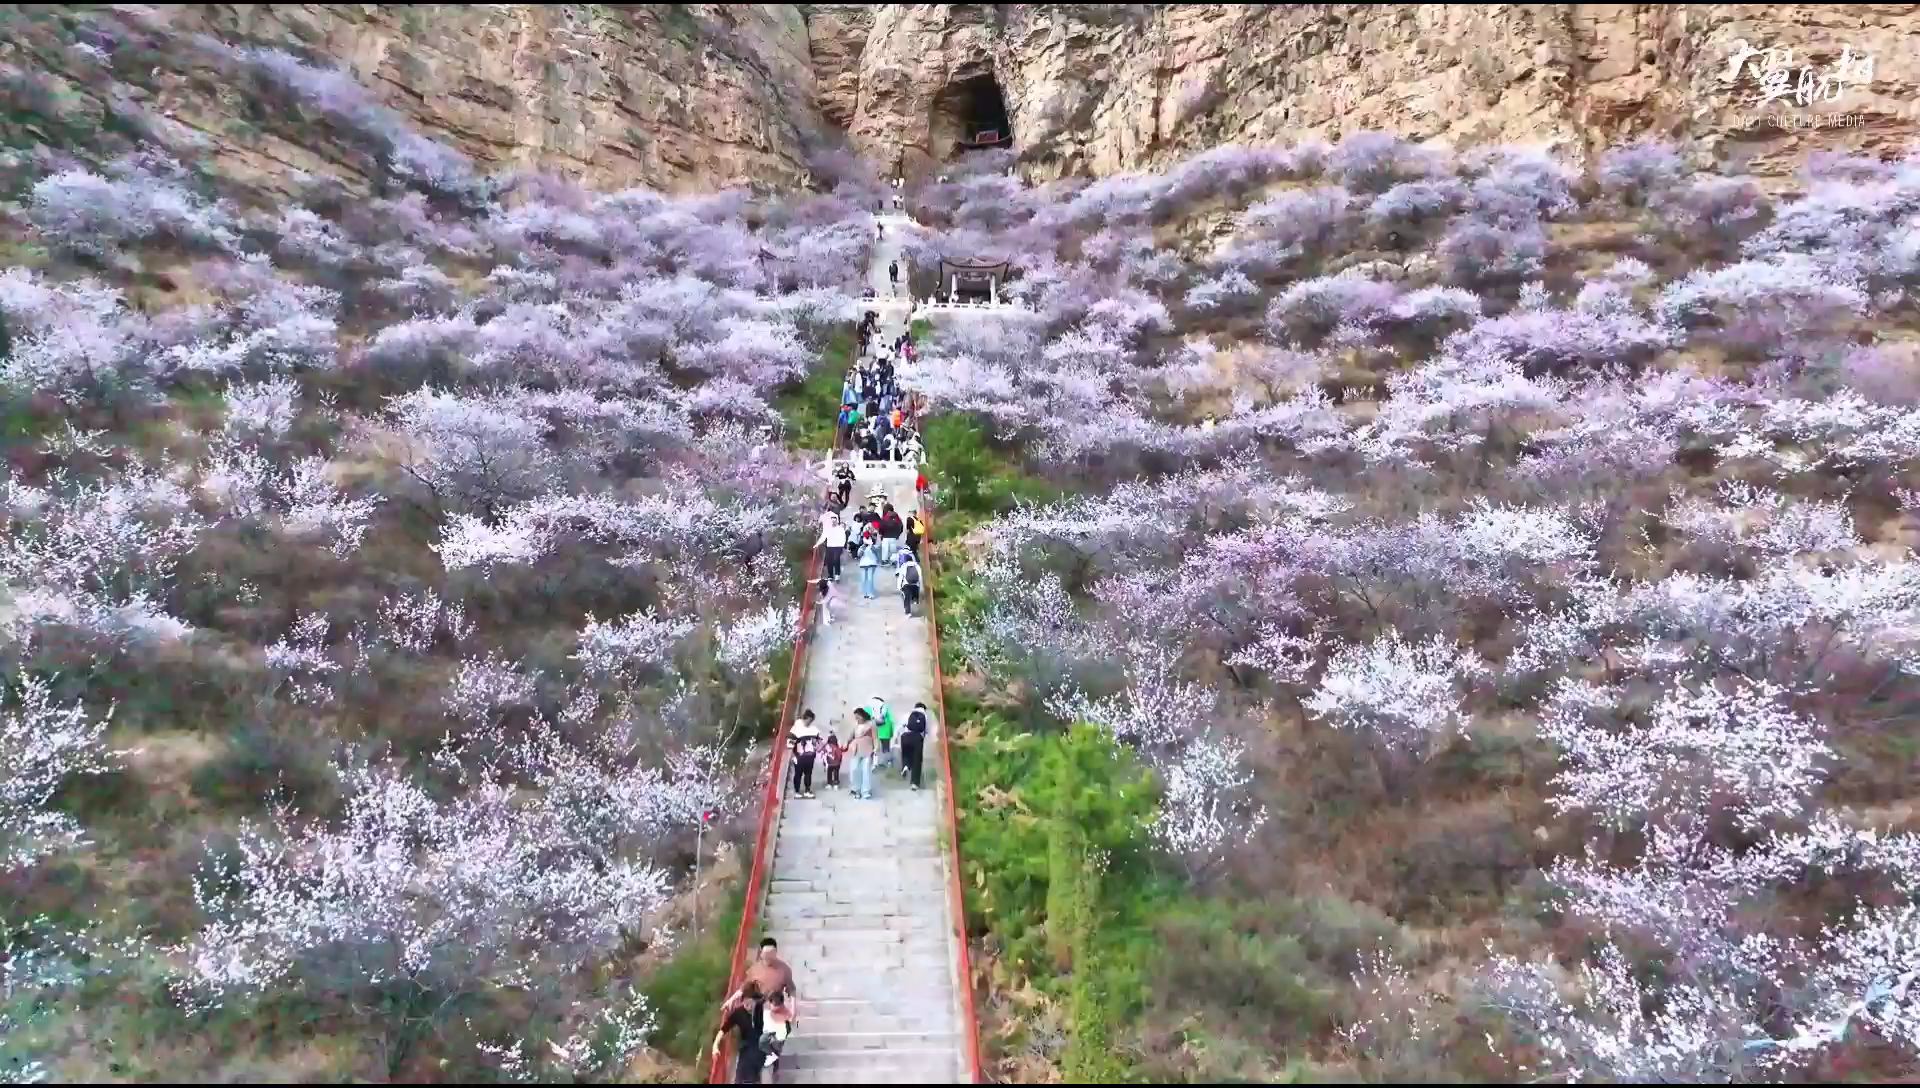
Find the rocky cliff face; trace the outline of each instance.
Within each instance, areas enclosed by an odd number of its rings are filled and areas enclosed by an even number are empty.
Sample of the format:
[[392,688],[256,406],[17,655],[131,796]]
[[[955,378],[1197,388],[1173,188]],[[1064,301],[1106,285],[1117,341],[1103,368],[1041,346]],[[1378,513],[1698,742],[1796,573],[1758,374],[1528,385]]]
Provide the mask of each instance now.
[[[1920,69],[1920,5],[1649,5],[889,5],[862,23],[844,18],[812,30],[814,55],[835,57],[842,70],[831,87],[822,83],[823,111],[846,122],[855,144],[879,159],[920,171],[952,154],[950,133],[960,122],[944,92],[980,72],[991,72],[1004,94],[1023,168],[1043,178],[1078,172],[1100,174],[1160,164],[1223,142],[1285,142],[1374,128],[1461,145],[1495,141],[1540,142],[1575,155],[1645,133],[1696,140],[1702,148],[1764,176],[1788,173],[1816,147],[1887,151],[1920,134],[1912,99]],[[1873,58],[1872,84],[1819,104],[1759,107],[1758,56],[1736,84],[1724,79],[1741,38],[1752,48],[1793,49],[1792,81],[1806,68],[1817,81],[1844,50]],[[844,58],[857,58],[857,86],[848,89]]]
[[266,192],[283,190],[296,170],[361,181],[365,164],[331,146],[320,127],[266,123],[244,88],[208,71],[194,42],[204,35],[234,45],[265,45],[349,70],[364,87],[418,130],[465,153],[483,168],[536,167],[575,176],[600,189],[645,184],[669,190],[751,183],[788,186],[806,180],[803,142],[820,128],[806,23],[795,5],[235,5],[130,6],[87,14],[22,8],[2,17],[13,43],[0,46],[0,61],[59,81],[81,97],[97,84],[97,61],[71,46],[90,37],[108,42],[116,68],[125,68],[129,48],[149,58],[131,78],[143,107],[200,133],[219,172]]
[[[979,123],[980,93],[1003,100],[1023,169],[1038,178],[1150,168],[1225,142],[1283,143],[1374,128],[1461,146],[1490,141],[1544,142],[1572,156],[1647,133],[1686,140],[1761,177],[1787,177],[1813,148],[1898,151],[1919,134],[1920,5],[939,5],[767,4],[398,6],[291,4],[152,6],[142,18],[178,36],[277,46],[342,65],[416,127],[489,167],[532,166],[570,174],[603,189],[644,183],[666,189],[803,182],[810,134],[838,129],[886,168],[921,172],[954,155],[954,141]],[[220,169],[269,192],[282,189],[296,170],[353,180],[360,165],[297,125],[263,125],[245,90],[195,68],[192,51],[159,45],[139,65],[147,107],[202,133]],[[1758,106],[1760,56],[1732,83],[1725,78],[1741,44],[1794,52],[1785,75],[1820,80],[1843,52],[1872,59],[1871,84],[1819,103]],[[18,31],[122,8],[0,7],[0,63],[61,77],[84,99],[90,62],[51,35],[51,48]]]

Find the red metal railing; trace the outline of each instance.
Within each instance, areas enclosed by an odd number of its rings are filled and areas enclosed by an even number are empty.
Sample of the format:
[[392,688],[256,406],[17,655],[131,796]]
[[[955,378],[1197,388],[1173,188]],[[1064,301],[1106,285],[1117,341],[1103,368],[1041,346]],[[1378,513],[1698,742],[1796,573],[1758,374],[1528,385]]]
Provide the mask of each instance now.
[[[934,692],[939,719],[938,732],[945,799],[944,815],[951,855],[948,879],[953,936],[958,950],[961,993],[970,1084],[984,1081],[969,945],[966,930],[951,748],[947,740],[952,727],[946,713],[938,629],[932,585],[932,520],[923,494],[919,508],[925,532],[921,543],[926,621],[931,647]],[[804,688],[812,632],[811,613],[823,558],[817,548],[811,556],[794,645],[794,655],[774,741],[770,775],[766,788],[739,932],[736,938],[725,996],[731,995],[742,983],[754,933],[759,927],[760,902],[766,879],[767,853],[779,815],[789,732],[798,695]],[[723,1084],[733,1081],[727,1070],[734,1053],[730,1039],[711,1060],[708,1083]],[[833,453],[842,451],[837,418]]]
[[[766,880],[767,850],[778,820],[786,762],[788,736],[794,716],[794,705],[804,685],[811,634],[811,615],[815,596],[814,584],[822,567],[817,548],[808,565],[808,577],[799,615],[799,630],[794,641],[794,656],[775,736],[769,777],[766,787],[740,926],[732,954],[729,978],[724,997],[732,994],[741,983],[746,969],[752,932],[759,928],[760,903]],[[731,1041],[712,1060],[709,1083],[730,1083],[732,1078],[726,1074],[732,1048]]]
[[[769,778],[766,785],[740,924],[732,954],[728,982],[723,998],[731,995],[743,982],[753,933],[759,928],[761,899],[765,887],[769,845],[779,818],[790,728],[794,718],[794,707],[804,687],[813,630],[811,618],[815,600],[815,586],[823,570],[822,552],[817,546],[810,555],[793,649],[793,657],[774,739]],[[709,1084],[732,1083],[728,1068],[734,1050],[731,1039],[710,1059]],[[834,452],[839,453],[837,429]]]
[[953,934],[958,950],[969,1076],[969,1083],[985,1083],[974,994],[974,984],[965,919],[962,877],[962,858],[959,846],[955,783],[952,768],[952,748],[948,741],[953,725],[946,712],[936,609],[932,585],[932,543],[933,527],[926,500],[922,495],[920,509],[924,527],[922,564],[929,574],[923,580],[926,620],[931,646],[935,698],[939,714],[938,736],[941,748],[942,779],[945,791],[945,816],[951,859],[948,878]]

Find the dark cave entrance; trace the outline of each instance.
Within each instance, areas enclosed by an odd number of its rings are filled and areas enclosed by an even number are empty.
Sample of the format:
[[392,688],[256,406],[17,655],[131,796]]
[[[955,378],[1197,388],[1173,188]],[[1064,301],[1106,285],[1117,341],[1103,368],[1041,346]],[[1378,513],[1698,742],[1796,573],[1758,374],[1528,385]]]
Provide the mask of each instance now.
[[1013,141],[1010,115],[1000,86],[992,74],[981,74],[957,82],[944,88],[936,104],[935,133],[950,138],[952,157],[969,151],[1010,147]]

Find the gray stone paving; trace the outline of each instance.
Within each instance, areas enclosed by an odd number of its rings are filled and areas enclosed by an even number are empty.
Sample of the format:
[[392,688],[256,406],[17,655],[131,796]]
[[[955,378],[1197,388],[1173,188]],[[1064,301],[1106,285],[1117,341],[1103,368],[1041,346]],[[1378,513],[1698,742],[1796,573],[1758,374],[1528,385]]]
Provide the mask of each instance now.
[[[900,774],[898,758],[874,772],[874,800],[853,799],[849,764],[840,791],[825,789],[824,760],[815,767],[813,799],[793,797],[786,782],[762,921],[796,974],[800,1020],[783,1058],[781,1080],[788,1083],[962,1083],[968,1079],[958,960],[941,832],[944,808],[937,744],[928,743],[922,790],[914,793]],[[876,576],[877,600],[860,598],[858,567],[848,561],[836,589],[840,606],[833,624],[817,628],[800,708],[815,710],[820,728],[848,738],[854,709],[884,695],[901,729],[915,701],[926,701],[940,731],[924,602],[909,618],[886,568]],[[915,507],[914,467],[857,465],[854,503],[881,487],[902,514]],[[897,252],[897,242],[884,236],[871,269],[876,294],[888,295],[887,264]],[[888,342],[905,329],[905,304],[882,304],[879,342]],[[889,234],[906,224],[904,218],[884,219]]]

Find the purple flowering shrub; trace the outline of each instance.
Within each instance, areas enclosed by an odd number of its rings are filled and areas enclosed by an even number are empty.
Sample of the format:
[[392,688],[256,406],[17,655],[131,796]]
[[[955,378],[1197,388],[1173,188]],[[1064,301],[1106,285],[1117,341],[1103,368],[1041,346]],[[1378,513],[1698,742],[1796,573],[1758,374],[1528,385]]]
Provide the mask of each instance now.
[[1685,329],[1751,356],[1803,348],[1836,335],[1868,310],[1867,294],[1840,269],[1830,268],[1807,256],[1788,253],[1765,260],[1749,260],[1717,269],[1697,271],[1663,289],[1654,304],[1661,321],[1672,328]]
[[1379,193],[1389,190],[1397,183],[1422,178],[1439,172],[1447,166],[1445,156],[1392,135],[1379,132],[1359,132],[1342,139],[1326,156],[1326,172],[1346,188],[1355,193]]
[[1602,192],[1629,207],[1652,206],[1662,196],[1686,182],[1693,172],[1678,149],[1666,142],[1655,140],[1642,140],[1609,149],[1601,155],[1595,174]]
[[1547,238],[1535,222],[1505,228],[1470,216],[1459,216],[1450,224],[1436,246],[1436,254],[1447,282],[1452,285],[1467,288],[1481,288],[1514,283],[1537,276],[1543,270],[1547,249]]
[[160,156],[140,155],[123,158],[108,166],[106,176],[77,168],[64,170],[36,181],[27,198],[27,217],[42,238],[73,252],[104,259],[126,244],[150,240],[166,240],[205,250],[231,250],[236,243],[232,213],[195,192],[178,165]]

